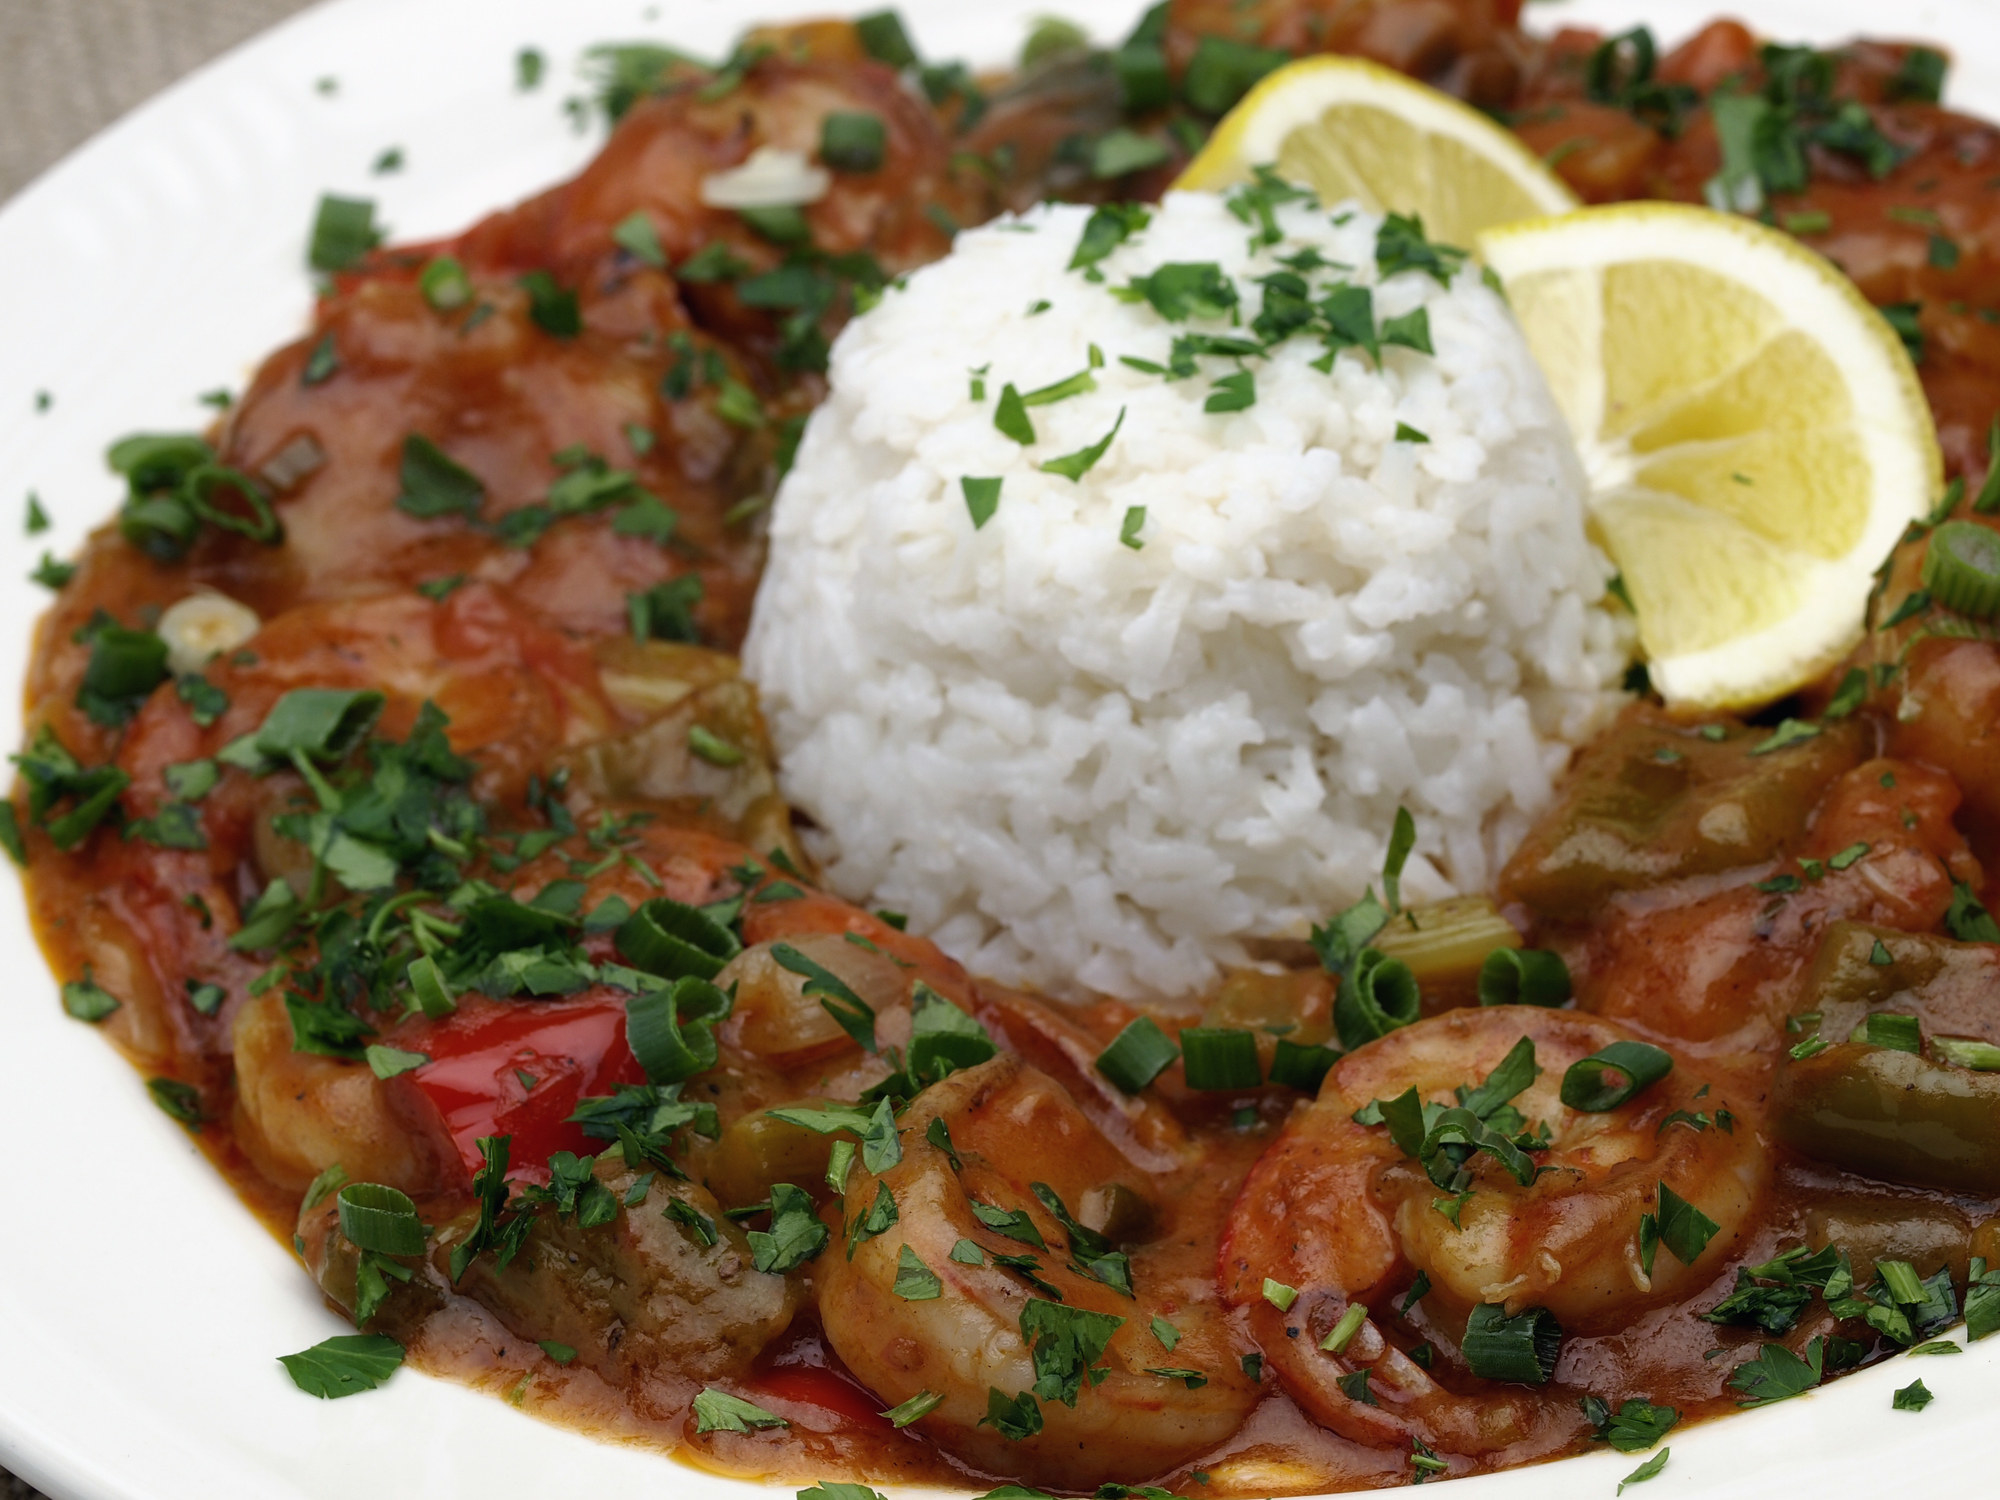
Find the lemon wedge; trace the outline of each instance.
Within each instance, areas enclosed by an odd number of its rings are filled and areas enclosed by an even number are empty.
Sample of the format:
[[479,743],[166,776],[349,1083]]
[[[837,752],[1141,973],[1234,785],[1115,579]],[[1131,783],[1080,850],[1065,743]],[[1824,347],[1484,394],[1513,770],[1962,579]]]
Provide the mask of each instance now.
[[1312,186],[1327,204],[1353,199],[1372,211],[1418,215],[1432,240],[1464,246],[1482,229],[1520,219],[1565,212],[1579,205],[1572,193],[1520,140],[1466,104],[1379,65],[1356,58],[1322,55],[1290,64],[1266,77],[1224,119],[1176,184],[1177,188],[1215,192],[1250,179],[1256,166],[1274,165],[1286,179]]
[[1837,662],[1859,639],[1873,572],[1910,522],[1927,513],[1942,485],[1942,457],[1916,369],[1895,332],[1838,269],[1791,238],[1740,217],[1674,204],[1638,202],[1491,229],[1476,244],[1499,278],[1579,446],[1592,491],[1592,525],[1621,571],[1635,610],[1653,684],[1673,705],[1727,709],[1767,702],[1805,685]]

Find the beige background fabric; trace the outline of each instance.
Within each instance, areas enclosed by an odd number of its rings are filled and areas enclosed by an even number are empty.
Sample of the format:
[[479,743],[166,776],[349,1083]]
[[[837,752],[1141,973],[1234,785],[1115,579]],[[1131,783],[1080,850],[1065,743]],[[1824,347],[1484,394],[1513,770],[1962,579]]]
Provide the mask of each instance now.
[[0,0],[0,202],[5,200],[95,132],[198,65],[306,6],[304,0]]
[[[0,0],[0,203],[5,201],[93,134],[195,67],[306,6],[306,0]],[[37,1491],[0,1469],[0,1500],[43,1500]]]

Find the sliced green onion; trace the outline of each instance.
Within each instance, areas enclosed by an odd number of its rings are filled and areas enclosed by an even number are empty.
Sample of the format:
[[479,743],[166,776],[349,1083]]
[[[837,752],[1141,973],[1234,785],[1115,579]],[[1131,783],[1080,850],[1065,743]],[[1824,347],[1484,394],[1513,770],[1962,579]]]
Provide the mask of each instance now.
[[341,1232],[360,1249],[386,1255],[419,1255],[424,1252],[426,1235],[412,1200],[401,1191],[387,1185],[372,1183],[351,1183],[339,1190],[338,1211]]
[[1565,961],[1557,954],[1543,950],[1497,948],[1487,956],[1478,974],[1477,991],[1481,1006],[1522,1004],[1559,1009],[1572,995],[1571,979]]
[[899,1429],[909,1426],[934,1410],[943,1402],[944,1398],[940,1393],[924,1390],[908,1400],[878,1414],[891,1423],[892,1427]]
[[1333,1015],[1342,1044],[1351,1050],[1416,1021],[1420,1012],[1420,991],[1411,969],[1399,960],[1388,958],[1377,949],[1367,948],[1361,952],[1353,968],[1342,981]]
[[1206,1091],[1230,1091],[1256,1088],[1263,1082],[1254,1034],[1244,1029],[1196,1027],[1184,1029],[1180,1034],[1186,1080],[1191,1089]]
[[1480,1378],[1545,1384],[1553,1373],[1562,1340],[1562,1327],[1546,1309],[1531,1308],[1514,1317],[1506,1317],[1500,1305],[1488,1303],[1473,1309],[1461,1348],[1468,1367]]
[[1982,1072],[2000,1071],[2000,1047],[1983,1040],[1968,1038],[1934,1037],[1931,1042],[1932,1051],[1941,1060],[1951,1065]]
[[1263,1299],[1281,1311],[1289,1311],[1296,1302],[1299,1295],[1297,1289],[1269,1278],[1265,1278],[1262,1283],[1261,1294]]
[[113,726],[130,718],[155,688],[171,675],[167,665],[169,646],[155,632],[108,625],[97,631],[91,641],[91,654],[80,684],[77,699],[97,722]]
[[1947,609],[1971,618],[1989,620],[2000,614],[2000,533],[1972,521],[1951,521],[1937,528],[1932,534],[1922,569],[1922,587]]
[[324,195],[319,201],[309,243],[308,260],[313,269],[330,272],[347,271],[382,241],[382,234],[373,221],[374,202]]
[[1120,93],[1121,103],[1128,114],[1141,113],[1171,104],[1171,80],[1164,49],[1156,44],[1131,42],[1111,53],[1111,58]]
[[1921,1027],[1916,1015],[1888,1012],[1878,1012],[1869,1015],[1855,1027],[1848,1039],[1879,1048],[1914,1054],[1922,1051]]
[[435,258],[426,264],[418,279],[419,290],[428,306],[437,311],[452,311],[467,304],[473,296],[473,285],[462,263],[454,257],[448,255]]
[[1127,1025],[1095,1061],[1098,1071],[1128,1095],[1136,1095],[1149,1085],[1180,1056],[1180,1049],[1150,1017],[1141,1016]]
[[827,115],[822,124],[819,154],[824,165],[839,171],[870,174],[880,169],[886,157],[887,133],[883,120],[875,114],[863,112],[834,112]]
[[1368,1309],[1360,1303],[1353,1303],[1348,1306],[1333,1329],[1321,1342],[1319,1347],[1324,1351],[1338,1354],[1343,1352],[1367,1318]]
[[438,965],[432,957],[425,955],[411,961],[406,971],[419,1006],[427,1017],[437,1019],[454,1013],[457,1008],[456,1003],[445,983]]
[[709,981],[742,949],[733,933],[696,908],[662,897],[645,903],[618,928],[614,942],[620,954],[636,967],[669,980],[692,976]]
[[900,71],[913,65],[919,60],[898,13],[893,9],[858,17],[853,24],[856,37],[865,53],[870,57]]
[[1270,1081],[1310,1094],[1317,1094],[1326,1074],[1342,1054],[1327,1046],[1296,1043],[1288,1039],[1280,1039],[1277,1043],[1270,1071]]
[[[205,464],[188,474],[178,492],[196,515],[216,526],[270,546],[281,540],[284,532],[262,487],[251,476],[220,464]],[[239,505],[227,506],[221,503],[224,496],[233,496]]]
[[687,975],[670,988],[634,995],[627,1000],[627,1045],[653,1084],[679,1083],[714,1066],[719,1055],[712,1024],[727,1015],[732,1004],[729,996],[702,978]]
[[1615,1110],[1670,1073],[1674,1064],[1670,1053],[1644,1042],[1619,1041],[1571,1065],[1565,1073],[1559,1096],[1564,1104],[1582,1112],[1599,1113]]
[[1911,1262],[1900,1260],[1882,1260],[1877,1262],[1876,1269],[1890,1294],[1899,1305],[1921,1305],[1927,1301],[1928,1295]]

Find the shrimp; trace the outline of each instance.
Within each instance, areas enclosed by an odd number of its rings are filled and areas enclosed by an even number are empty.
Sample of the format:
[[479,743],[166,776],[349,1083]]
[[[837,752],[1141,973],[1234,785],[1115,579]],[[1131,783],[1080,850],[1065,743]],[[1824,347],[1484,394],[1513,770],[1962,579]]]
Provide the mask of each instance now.
[[441,1174],[423,1139],[395,1118],[385,1086],[365,1063],[294,1050],[293,1030],[280,995],[271,992],[248,1002],[237,1014],[233,1032],[237,1086],[236,1136],[266,1178],[287,1189],[302,1189],[320,1172],[338,1163],[355,1180],[379,1182],[419,1196],[436,1189]]
[[[930,1394],[941,1399],[919,1425],[940,1447],[978,1468],[1071,1489],[1171,1469],[1225,1440],[1243,1421],[1259,1394],[1239,1363],[1245,1349],[1218,1302],[1205,1267],[1173,1263],[1176,1236],[1156,1217],[1148,1246],[1131,1251],[1128,1296],[1109,1283],[1123,1279],[1103,1258],[1105,1242],[1071,1215],[1104,1222],[1106,1205],[1151,1182],[1109,1143],[1056,1084],[1012,1054],[1003,1054],[925,1090],[901,1119],[901,1160],[874,1175],[857,1167],[846,1185],[852,1256],[832,1251],[815,1264],[819,1313],[828,1339],[852,1372],[889,1406]],[[894,1222],[870,1238],[870,1208],[885,1191],[895,1203]]]
[[[1282,1383],[1312,1416],[1346,1437],[1384,1447],[1420,1441],[1468,1457],[1514,1447],[1516,1457],[1553,1451],[1579,1431],[1573,1398],[1507,1387],[1473,1396],[1456,1393],[1388,1341],[1389,1295],[1414,1267],[1432,1287],[1426,1314],[1495,1304],[1509,1317],[1544,1308],[1567,1330],[1583,1332],[1627,1320],[1636,1309],[1670,1302],[1710,1279],[1747,1229],[1769,1171],[1763,1143],[1740,1098],[1701,1093],[1702,1076],[1680,1068],[1613,1111],[1585,1114],[1562,1104],[1558,1090],[1569,1066],[1629,1034],[1599,1017],[1526,1007],[1453,1010],[1396,1032],[1350,1055],[1329,1074],[1316,1102],[1298,1114],[1255,1166],[1235,1205],[1219,1258],[1224,1296],[1244,1308]],[[1355,1112],[1414,1088],[1421,1100],[1452,1104],[1455,1089],[1478,1085],[1526,1040],[1541,1071],[1510,1102],[1551,1144],[1531,1157],[1538,1171],[1526,1187],[1483,1151],[1468,1158],[1470,1196],[1446,1194],[1396,1144],[1387,1128],[1356,1123]],[[1645,1270],[1640,1243],[1641,1217],[1656,1210],[1662,1185],[1693,1205],[1718,1227],[1690,1265],[1660,1247]],[[1371,1310],[1340,1353],[1320,1347],[1351,1305]],[[1371,1403],[1353,1397],[1337,1382],[1367,1367]],[[1265,1294],[1267,1280],[1298,1290],[1298,1299],[1282,1312]],[[1711,1119],[1725,1107],[1728,1129]]]

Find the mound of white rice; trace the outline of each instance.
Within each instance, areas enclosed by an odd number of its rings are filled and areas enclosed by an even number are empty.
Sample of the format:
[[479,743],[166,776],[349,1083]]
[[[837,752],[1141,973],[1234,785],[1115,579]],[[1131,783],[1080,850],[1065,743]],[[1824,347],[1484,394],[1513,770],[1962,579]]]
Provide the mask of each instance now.
[[[1378,276],[1376,217],[1292,203],[1277,211],[1285,242],[1253,249],[1249,227],[1212,196],[1178,193],[1089,277],[1069,268],[1090,210],[1053,206],[973,232],[845,331],[833,352],[830,399],[814,416],[774,511],[771,553],[744,659],[771,716],[787,795],[819,825],[813,846],[839,892],[900,912],[978,974],[1058,992],[1188,998],[1246,957],[1246,938],[1297,938],[1376,880],[1397,806],[1415,814],[1419,849],[1404,880],[1406,902],[1485,888],[1572,753],[1615,707],[1624,636],[1600,604],[1610,568],[1584,536],[1584,480],[1560,418],[1501,298],[1469,267],[1446,284],[1418,270]],[[1196,377],[1170,380],[1123,363],[1125,355],[1165,366],[1177,334],[1246,335],[1225,316],[1173,324],[1148,301],[1114,293],[1166,263],[1216,263],[1237,285],[1247,326],[1271,275],[1309,246],[1313,296],[1340,282],[1372,286],[1379,321],[1427,308],[1434,351],[1343,349],[1324,372],[1321,338],[1296,336],[1259,358],[1202,357]],[[1003,387],[1029,393],[1093,368],[1094,390],[1029,409],[1036,439],[1025,447],[995,427]],[[1204,405],[1239,365],[1254,375],[1255,405],[1214,415]],[[1079,482],[1038,467],[1102,440],[1124,414],[1115,439]],[[962,479],[1003,481],[990,521],[976,529]]]

